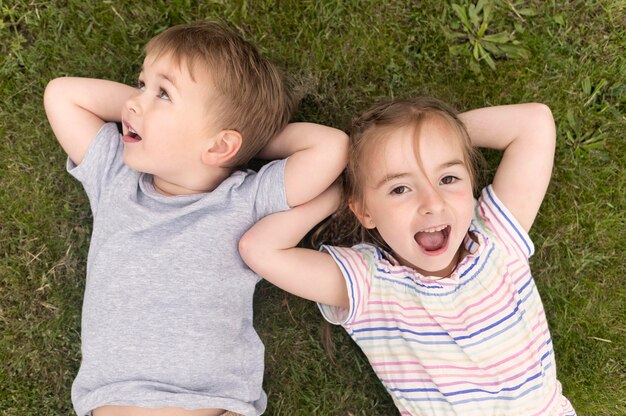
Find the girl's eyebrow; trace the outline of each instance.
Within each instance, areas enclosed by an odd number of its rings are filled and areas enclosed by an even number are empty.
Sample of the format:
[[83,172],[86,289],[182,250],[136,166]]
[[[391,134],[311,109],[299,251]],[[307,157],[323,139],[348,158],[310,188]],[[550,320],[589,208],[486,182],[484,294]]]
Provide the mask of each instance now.
[[409,176],[411,174],[404,172],[400,172],[402,173],[394,173],[385,175],[375,186],[375,190],[381,187],[388,182],[397,179]]
[[[403,178],[411,175],[409,172],[399,172],[397,173],[391,173],[386,175],[375,185],[375,189],[379,188],[388,182],[393,180]],[[448,161],[439,165],[438,170],[443,170],[451,167],[460,165],[463,166],[466,164],[460,159],[455,159]]]
[[458,165],[463,165],[464,167],[465,163],[461,160],[459,159],[455,159],[444,163],[440,165],[439,169],[443,169]]

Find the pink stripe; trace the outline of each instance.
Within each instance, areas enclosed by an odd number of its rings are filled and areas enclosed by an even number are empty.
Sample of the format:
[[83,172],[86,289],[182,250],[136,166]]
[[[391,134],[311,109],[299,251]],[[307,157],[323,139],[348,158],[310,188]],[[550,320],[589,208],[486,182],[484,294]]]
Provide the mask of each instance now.
[[479,382],[471,381],[465,377],[475,378],[483,377],[493,379],[493,374],[486,374],[482,375],[472,374],[458,374],[452,375],[448,374],[442,375],[437,374],[437,379],[462,376],[465,380],[445,383],[437,383],[432,379],[385,379],[386,382],[399,384],[402,383],[425,382],[432,382],[440,387],[448,387],[466,384],[469,384],[477,386],[490,386],[501,385],[506,382],[514,380],[524,376],[529,372],[534,370],[538,367],[540,367],[540,362],[536,362],[517,372],[517,373],[507,377],[507,378],[492,382]]
[[532,416],[544,415],[546,411],[554,402],[556,398],[556,395],[557,391],[556,386],[554,387],[552,396],[544,408],[540,411],[536,413],[533,415]]
[[[479,306],[484,306],[484,298],[481,298],[468,305],[457,314],[449,315],[436,314],[427,312],[425,308],[404,308],[402,305],[397,302],[385,302],[385,306],[393,306],[397,309],[392,310],[394,314],[399,314],[408,319],[424,319],[451,320],[457,320],[459,324],[467,320],[468,311]],[[390,311],[383,309],[371,309],[364,315],[388,314]],[[493,296],[499,293],[504,285],[504,281],[501,281],[498,287],[493,290],[495,291],[485,296]],[[425,313],[417,315],[406,314],[410,309],[414,311],[419,310]],[[481,308],[478,312],[473,312],[471,316],[481,313],[485,308]],[[371,302],[370,305],[379,304],[383,304],[380,302]],[[449,322],[449,324],[453,324],[456,322]]]
[[[445,323],[446,329],[444,330],[451,335],[455,332],[467,332],[471,328],[481,324],[494,316],[500,314],[504,309],[509,309],[515,301],[514,297],[509,297],[508,301],[504,300],[507,296],[511,296],[509,292],[502,291],[502,299],[493,299],[493,303],[485,303],[485,299],[490,299],[490,297],[485,298],[473,306],[484,306],[480,309],[465,317],[463,322],[449,322]],[[372,315],[376,317],[366,319],[362,319],[354,322],[355,326],[367,327],[367,325],[376,322],[396,322],[401,323],[410,328],[423,328],[428,327],[443,328],[444,322],[433,321],[419,322],[419,319],[425,319],[434,318],[442,320],[453,319],[449,317],[435,314],[431,315],[409,315],[403,314],[399,311],[394,312],[410,319],[413,319],[410,321],[394,318],[384,318],[380,316],[386,313],[382,310],[370,310],[363,316],[368,316]],[[459,325],[496,307],[503,302],[507,302],[498,309],[476,321],[468,323],[465,327],[455,328],[447,328],[453,325]],[[493,295],[496,295],[500,288],[504,285],[505,280],[503,279],[500,285]],[[471,304],[466,310],[470,308]]]
[[[547,330],[542,333],[537,334],[526,346],[522,348],[515,353],[492,364],[484,367],[472,366],[467,367],[465,366],[443,365],[433,365],[429,366],[417,361],[382,361],[380,362],[370,361],[372,366],[383,368],[389,366],[417,366],[423,368],[422,372],[426,372],[426,370],[459,370],[464,371],[486,370],[496,368],[508,362],[515,361],[515,359],[526,353],[528,353],[537,342],[545,343],[545,339],[540,337],[548,332]],[[379,374],[403,373],[408,371],[394,371],[396,372],[380,370]],[[533,330],[541,324],[537,323],[533,329]]]
[[[521,245],[517,237],[511,233],[511,228],[501,220],[502,216],[497,210],[497,206],[486,199],[484,199],[485,204],[483,205],[493,214],[486,217],[490,218],[490,222],[493,226],[492,231],[498,236],[500,240],[505,242],[504,246],[509,254],[513,254],[509,250],[509,244],[506,244],[507,239],[511,243],[513,248],[516,248],[517,253],[516,257],[524,258],[528,257],[525,247]],[[505,239],[502,236],[502,232],[509,238]]]
[[[511,305],[516,302],[510,291],[502,291],[502,297],[498,299],[493,299],[493,303],[487,303],[487,300],[491,300],[491,297],[497,295],[500,290],[506,283],[506,275],[501,281],[500,285],[492,295],[488,297],[482,302],[483,308],[467,315],[464,319],[469,323],[464,327],[451,329],[448,331],[464,332],[469,331],[470,328],[477,326],[492,318],[507,309],[511,309]],[[473,318],[482,316],[485,312],[494,308],[506,301],[500,308],[495,310],[491,313],[475,321],[471,321]],[[507,288],[511,286],[508,284]]]
[[[447,319],[451,320],[465,318],[469,310],[484,305],[484,298],[481,298],[470,304],[456,314],[452,315],[430,314],[429,312],[422,317],[441,319]],[[399,303],[395,301],[384,302],[380,301],[373,301],[368,303],[368,305],[385,305],[394,306],[404,311],[417,310],[426,311],[425,307],[404,307]],[[503,287],[505,282],[502,278],[499,285],[490,296],[499,292]],[[387,311],[377,309],[367,313],[379,313],[386,314]]]
[[[361,290],[361,278],[367,276],[367,266],[362,256],[357,251],[350,249],[337,250],[337,255],[340,255],[344,259],[344,263],[349,268],[349,277],[354,277],[350,279],[353,283],[354,292],[354,300],[355,304],[351,305],[352,309],[351,313],[347,320],[349,322],[356,316],[361,308],[362,303]],[[361,270],[357,271],[357,270],[361,265]]]
[[372,301],[368,303],[371,305],[391,305],[395,306],[400,307],[404,310],[425,310],[425,308],[423,307],[418,306],[414,307],[406,307],[400,304],[399,302],[395,301]]

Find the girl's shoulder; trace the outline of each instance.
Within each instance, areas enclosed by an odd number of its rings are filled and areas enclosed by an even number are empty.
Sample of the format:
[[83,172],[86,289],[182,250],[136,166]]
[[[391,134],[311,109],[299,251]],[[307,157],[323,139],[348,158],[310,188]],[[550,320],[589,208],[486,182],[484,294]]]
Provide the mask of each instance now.
[[493,242],[503,244],[517,252],[520,257],[529,258],[534,252],[534,246],[528,234],[504,204],[500,201],[491,184],[483,189],[476,203],[474,217],[470,228],[470,232],[481,233],[491,238]]

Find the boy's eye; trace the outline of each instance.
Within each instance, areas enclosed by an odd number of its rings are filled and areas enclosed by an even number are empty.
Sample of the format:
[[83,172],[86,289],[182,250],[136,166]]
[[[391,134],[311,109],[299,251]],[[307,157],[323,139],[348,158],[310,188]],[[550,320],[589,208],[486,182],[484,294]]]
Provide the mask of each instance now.
[[409,189],[407,186],[401,185],[403,186],[398,186],[394,188],[391,190],[391,194],[395,194],[398,195],[403,194],[409,191]]
[[169,97],[169,94],[164,89],[160,89],[158,97],[161,99],[167,100],[171,99]]
[[457,177],[449,175],[450,176],[446,176],[441,179],[441,183],[445,185],[451,184],[456,182],[458,179]]
[[138,80],[137,83],[137,87],[140,91],[141,90],[145,89],[145,84],[142,80]]

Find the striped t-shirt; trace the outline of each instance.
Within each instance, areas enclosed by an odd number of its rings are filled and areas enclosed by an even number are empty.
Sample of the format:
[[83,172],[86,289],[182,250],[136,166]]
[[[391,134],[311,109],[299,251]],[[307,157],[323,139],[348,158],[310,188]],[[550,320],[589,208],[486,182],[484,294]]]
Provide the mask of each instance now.
[[449,278],[430,278],[400,264],[386,252],[370,244],[360,244],[350,248],[324,246],[339,266],[345,278],[350,299],[349,310],[319,304],[322,313],[329,322],[342,325],[365,353],[375,372],[391,395],[402,415],[575,415],[575,411],[561,392],[561,385],[557,379],[553,346],[541,300],[529,268],[528,259],[535,249],[528,235],[499,200],[490,186],[484,189],[477,203],[470,228],[473,238],[466,236],[464,244],[468,253]]

